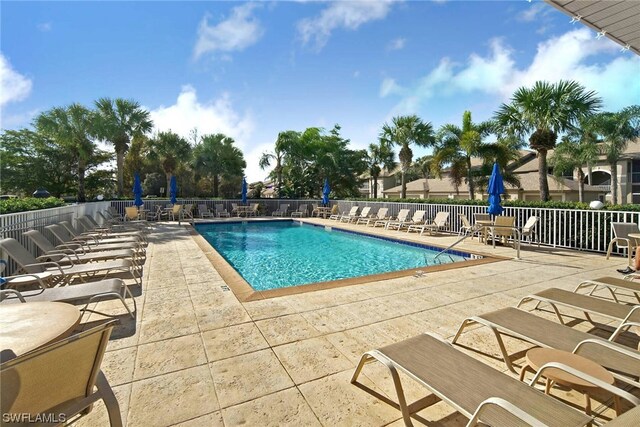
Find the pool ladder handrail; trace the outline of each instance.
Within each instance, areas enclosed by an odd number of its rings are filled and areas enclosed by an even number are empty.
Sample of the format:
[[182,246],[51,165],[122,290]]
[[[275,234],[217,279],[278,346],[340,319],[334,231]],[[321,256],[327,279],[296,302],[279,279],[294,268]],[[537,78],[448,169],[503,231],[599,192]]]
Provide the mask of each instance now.
[[[476,224],[470,229],[459,239],[449,246],[438,253],[433,259],[434,261],[451,249],[469,237],[473,236],[475,232],[482,230],[485,226]],[[521,233],[520,229],[516,227],[500,226],[488,226],[494,228],[503,228],[510,229],[516,232],[518,238],[514,240],[516,247],[517,252],[516,259],[520,259],[520,253]],[[493,240],[493,248],[495,248],[495,239],[491,239]],[[454,261],[450,254],[447,254],[452,261]]]

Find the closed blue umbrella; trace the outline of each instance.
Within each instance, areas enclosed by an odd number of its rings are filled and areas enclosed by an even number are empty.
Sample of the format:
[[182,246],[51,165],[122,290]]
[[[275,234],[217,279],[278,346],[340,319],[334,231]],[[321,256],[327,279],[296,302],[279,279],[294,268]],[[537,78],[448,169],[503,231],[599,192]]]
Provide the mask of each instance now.
[[322,204],[324,205],[328,205],[329,203],[329,198],[330,188],[328,178],[325,178],[323,189],[323,193]]
[[143,205],[142,196],[143,191],[139,174],[138,172],[135,172],[134,179],[133,191],[134,197],[134,205],[138,207],[142,206]]
[[501,196],[504,192],[504,187],[502,175],[500,173],[499,167],[497,163],[494,163],[493,168],[492,174],[489,181],[488,191],[489,197],[489,204],[488,213],[492,215],[499,215],[503,212],[503,208],[501,205]]
[[247,202],[247,183],[245,177],[243,177],[241,193],[241,198],[242,204],[246,204]]
[[171,176],[170,187],[170,200],[172,204],[176,204],[177,202],[177,198],[176,200],[177,194],[177,180],[175,176]]

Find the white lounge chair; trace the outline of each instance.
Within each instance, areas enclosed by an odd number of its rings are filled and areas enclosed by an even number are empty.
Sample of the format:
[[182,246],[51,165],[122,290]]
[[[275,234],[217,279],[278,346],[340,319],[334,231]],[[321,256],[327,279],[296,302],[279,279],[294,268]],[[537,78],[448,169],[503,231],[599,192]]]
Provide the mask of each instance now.
[[291,213],[291,217],[306,217],[308,214],[307,204],[300,204],[297,210]]
[[358,214],[352,217],[348,216],[346,216],[343,218],[341,218],[341,222],[357,222],[359,219],[364,218],[368,218],[371,207],[364,207],[359,215]]
[[198,207],[198,212],[200,216],[200,218],[210,218],[214,217],[214,214],[208,208],[206,204],[199,204]]
[[366,218],[359,218],[356,224],[363,224],[367,227],[370,223],[372,226],[375,221],[380,221],[387,220],[389,219],[387,215],[388,211],[388,208],[380,208],[374,216],[370,216]]
[[348,223],[353,218],[357,217],[357,213],[359,209],[359,207],[357,206],[353,206],[349,209],[351,210],[346,214],[341,215],[338,222],[342,222],[346,220]]
[[374,223],[373,227],[381,226],[386,228],[389,222],[397,222],[406,221],[410,212],[409,209],[401,209],[398,214],[396,218],[391,218],[383,220],[376,220]]
[[286,216],[289,209],[289,204],[280,204],[278,208],[274,211],[272,212],[272,216]]
[[225,209],[223,204],[216,204],[215,207],[215,213],[217,217],[230,217],[230,215],[228,211]]
[[432,223],[428,224],[416,225],[412,225],[408,227],[408,232],[415,231],[420,231],[420,236],[426,231],[430,234],[434,234],[441,230],[446,228],[449,216],[449,212],[442,211],[437,213]]
[[538,236],[536,232],[536,225],[539,220],[538,216],[530,216],[522,228],[521,233],[521,239],[527,238],[530,245],[535,237],[539,248],[540,245],[540,241]]
[[426,213],[424,210],[417,210],[414,214],[411,219],[409,219],[402,221],[390,221],[385,228],[390,229],[396,229],[399,231],[404,228],[408,228],[413,225],[421,225],[424,221],[424,217]]

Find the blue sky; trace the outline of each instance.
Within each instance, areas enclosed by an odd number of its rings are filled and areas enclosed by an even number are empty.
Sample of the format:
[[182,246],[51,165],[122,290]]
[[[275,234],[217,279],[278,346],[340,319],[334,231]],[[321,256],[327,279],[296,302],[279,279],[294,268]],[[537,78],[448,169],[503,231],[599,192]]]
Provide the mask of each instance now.
[[260,153],[271,148],[279,131],[319,126],[329,129],[337,122],[355,147],[362,148],[375,141],[382,124],[398,114],[417,114],[436,128],[445,123],[459,123],[464,109],[470,109],[476,122],[490,117],[500,103],[507,101],[515,88],[541,80],[576,79],[603,97],[605,109],[615,110],[640,101],[640,58],[605,38],[597,41],[595,33],[540,1],[413,1],[177,2],[1,2],[0,101],[2,128],[27,127],[35,115],[52,107],[77,102],[89,105],[102,96],[134,98],[151,111],[158,130],[173,130],[186,136],[193,127],[201,133],[222,132],[234,137],[248,160],[247,175],[252,182],[267,175],[256,166]]

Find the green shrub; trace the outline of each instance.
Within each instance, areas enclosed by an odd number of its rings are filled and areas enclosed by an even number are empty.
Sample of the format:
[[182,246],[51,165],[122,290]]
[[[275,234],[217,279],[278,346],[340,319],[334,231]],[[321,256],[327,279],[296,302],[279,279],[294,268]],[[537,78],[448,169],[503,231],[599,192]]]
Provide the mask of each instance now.
[[27,211],[51,208],[63,206],[66,204],[63,200],[53,197],[47,198],[16,198],[4,200],[0,200],[0,214],[4,214]]
[[[349,198],[344,200],[357,201],[382,202],[415,203],[428,204],[470,205],[468,206],[488,206],[488,201],[484,200],[456,199],[402,199],[398,198],[394,199]],[[508,207],[521,207],[538,208],[561,209],[589,209],[588,203],[573,202],[551,201],[546,202],[538,201],[506,200],[501,205]],[[606,204],[602,209],[604,210],[640,212],[640,204],[614,205]]]

